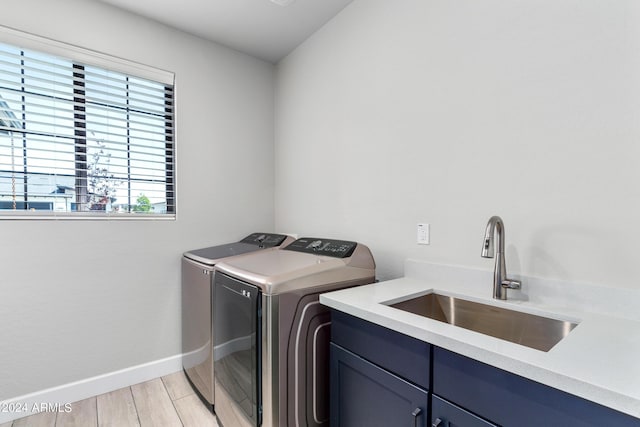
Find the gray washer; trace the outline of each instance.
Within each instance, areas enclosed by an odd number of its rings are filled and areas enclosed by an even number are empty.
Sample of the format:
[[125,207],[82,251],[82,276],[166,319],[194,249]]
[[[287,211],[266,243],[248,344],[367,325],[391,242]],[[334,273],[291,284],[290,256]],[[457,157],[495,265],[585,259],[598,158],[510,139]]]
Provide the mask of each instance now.
[[191,384],[198,393],[201,399],[212,409],[215,402],[213,385],[214,377],[213,352],[212,273],[216,264],[222,260],[232,257],[259,251],[276,249],[293,241],[291,237],[279,234],[263,233],[253,233],[238,242],[194,250],[184,253],[182,260],[182,337],[183,369]]

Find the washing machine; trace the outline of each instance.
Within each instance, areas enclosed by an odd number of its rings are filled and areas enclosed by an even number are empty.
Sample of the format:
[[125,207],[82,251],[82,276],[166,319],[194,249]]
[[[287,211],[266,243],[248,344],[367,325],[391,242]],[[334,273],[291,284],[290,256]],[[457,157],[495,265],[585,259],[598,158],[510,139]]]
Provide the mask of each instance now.
[[295,240],[287,235],[264,233],[253,233],[237,242],[185,252],[182,259],[182,335],[183,369],[192,386],[196,390],[203,401],[212,409],[214,404],[214,392],[213,339],[212,294],[212,282],[214,266],[221,260],[231,257],[254,252],[274,250]]
[[214,342],[216,414],[220,423],[226,427],[329,426],[329,361],[330,311],[319,303],[319,295],[324,292],[371,283],[375,281],[375,262],[370,250],[364,245],[352,241],[312,238],[301,238],[276,251],[258,253],[224,260],[216,265],[214,276]]

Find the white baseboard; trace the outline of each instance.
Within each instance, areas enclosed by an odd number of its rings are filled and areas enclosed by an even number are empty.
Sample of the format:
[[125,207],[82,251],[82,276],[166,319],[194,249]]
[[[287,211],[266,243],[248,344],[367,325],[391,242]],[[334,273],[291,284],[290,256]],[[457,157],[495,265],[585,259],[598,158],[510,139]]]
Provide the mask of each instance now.
[[176,355],[170,357],[105,374],[51,388],[5,400],[0,402],[0,424],[38,413],[43,404],[49,405],[47,410],[65,410],[65,404],[74,402],[136,384],[182,370],[182,355]]

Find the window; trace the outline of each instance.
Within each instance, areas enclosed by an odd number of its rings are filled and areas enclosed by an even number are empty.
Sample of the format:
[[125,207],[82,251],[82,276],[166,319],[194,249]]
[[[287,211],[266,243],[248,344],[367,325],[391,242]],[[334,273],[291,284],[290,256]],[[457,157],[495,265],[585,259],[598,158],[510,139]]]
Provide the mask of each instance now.
[[[56,216],[100,218],[105,217],[175,217],[173,74],[30,36],[23,40],[17,35],[26,45],[43,44],[49,49],[54,46],[57,54],[47,53],[4,41],[0,30],[0,218]],[[9,36],[16,36],[16,32],[8,31]]]

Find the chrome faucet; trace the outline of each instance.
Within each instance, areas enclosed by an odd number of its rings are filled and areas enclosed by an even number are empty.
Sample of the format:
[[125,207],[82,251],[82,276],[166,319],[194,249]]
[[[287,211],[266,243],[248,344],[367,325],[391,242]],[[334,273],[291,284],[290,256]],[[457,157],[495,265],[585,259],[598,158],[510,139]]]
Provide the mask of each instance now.
[[[498,216],[492,216],[488,221],[485,232],[481,256],[485,258],[493,258],[495,252],[495,266],[493,284],[493,298],[503,300],[507,300],[507,289],[521,289],[521,282],[507,278],[505,259],[504,246],[505,236],[503,220]],[[494,235],[497,231],[497,252],[494,246]]]

